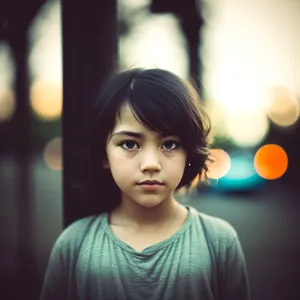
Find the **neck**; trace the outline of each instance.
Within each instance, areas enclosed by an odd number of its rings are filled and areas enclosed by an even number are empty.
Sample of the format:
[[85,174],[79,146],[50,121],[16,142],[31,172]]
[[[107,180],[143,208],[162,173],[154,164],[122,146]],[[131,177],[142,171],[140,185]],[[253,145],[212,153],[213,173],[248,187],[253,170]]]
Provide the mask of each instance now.
[[174,222],[181,209],[180,205],[173,197],[170,201],[166,200],[159,204],[153,207],[144,207],[132,201],[122,201],[121,203],[112,213],[115,217],[113,222],[124,226],[128,226],[136,228],[140,230],[147,229],[145,230],[157,229]]

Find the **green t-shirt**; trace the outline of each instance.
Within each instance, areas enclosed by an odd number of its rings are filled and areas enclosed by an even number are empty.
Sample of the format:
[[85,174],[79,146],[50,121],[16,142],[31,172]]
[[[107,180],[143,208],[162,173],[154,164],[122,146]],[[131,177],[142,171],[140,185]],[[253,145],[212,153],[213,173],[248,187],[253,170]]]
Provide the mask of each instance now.
[[75,222],[65,229],[57,240],[52,250],[45,277],[40,300],[52,299],[88,300],[108,300],[113,299],[144,300],[181,299],[194,300],[198,299],[211,300],[215,299],[250,300],[249,287],[244,255],[236,232],[230,224],[223,220],[199,212],[191,206],[186,206],[189,211],[188,217],[183,225],[172,237],[146,248],[142,252],[138,252],[116,237],[109,227],[107,213],[84,218]]

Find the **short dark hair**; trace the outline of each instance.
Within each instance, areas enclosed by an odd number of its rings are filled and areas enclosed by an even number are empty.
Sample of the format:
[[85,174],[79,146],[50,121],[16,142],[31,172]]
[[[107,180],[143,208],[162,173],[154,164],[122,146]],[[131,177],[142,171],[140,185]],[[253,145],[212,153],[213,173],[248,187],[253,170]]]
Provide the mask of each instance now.
[[196,176],[206,174],[207,168],[206,163],[209,154],[208,147],[208,136],[211,127],[209,119],[201,105],[199,96],[194,86],[168,71],[160,69],[142,69],[138,68],[120,72],[109,77],[102,87],[91,112],[89,128],[87,138],[88,147],[87,156],[87,170],[85,186],[87,201],[94,204],[100,212],[113,210],[120,202],[120,191],[113,178],[109,169],[104,169],[102,165],[106,157],[106,142],[115,125],[116,116],[120,113],[120,109],[123,103],[127,102],[138,121],[151,130],[164,134],[177,135],[180,139],[183,147],[187,152],[187,164],[181,181],[175,190],[185,187],[189,188]]

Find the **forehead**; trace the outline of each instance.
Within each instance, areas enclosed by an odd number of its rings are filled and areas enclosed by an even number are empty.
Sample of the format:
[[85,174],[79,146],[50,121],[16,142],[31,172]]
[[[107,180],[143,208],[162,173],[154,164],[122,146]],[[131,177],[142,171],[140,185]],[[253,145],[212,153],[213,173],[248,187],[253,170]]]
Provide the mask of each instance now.
[[116,116],[116,120],[113,132],[120,130],[124,130],[133,129],[137,130],[150,131],[150,130],[137,120],[132,111],[132,110],[126,101],[120,108],[120,114]]

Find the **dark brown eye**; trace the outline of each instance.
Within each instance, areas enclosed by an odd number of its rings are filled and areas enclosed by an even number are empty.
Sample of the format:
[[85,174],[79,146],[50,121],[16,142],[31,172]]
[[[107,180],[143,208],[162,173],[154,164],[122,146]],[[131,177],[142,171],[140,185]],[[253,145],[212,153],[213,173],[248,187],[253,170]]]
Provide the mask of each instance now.
[[164,146],[166,150],[173,150],[177,149],[180,145],[180,143],[176,141],[172,140],[167,140],[169,141],[165,141],[163,145]]
[[126,150],[133,150],[138,148],[133,147],[138,144],[135,141],[131,140],[126,140],[128,141],[124,141],[121,143],[120,144],[121,147]]

